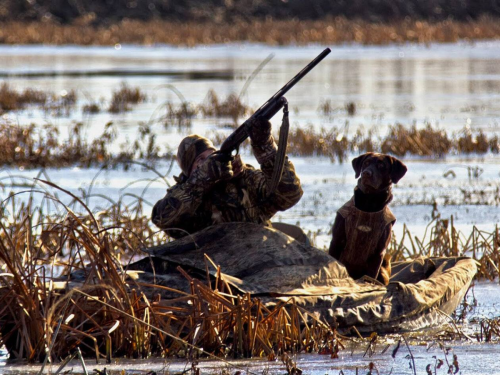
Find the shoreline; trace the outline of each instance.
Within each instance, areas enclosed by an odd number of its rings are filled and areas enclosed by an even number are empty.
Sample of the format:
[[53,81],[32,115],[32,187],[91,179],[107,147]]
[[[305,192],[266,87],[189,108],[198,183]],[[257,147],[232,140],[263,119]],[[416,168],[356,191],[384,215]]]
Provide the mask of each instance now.
[[207,45],[244,42],[274,45],[292,45],[303,46],[309,44],[321,44],[336,45],[350,43],[365,45],[383,45],[397,43],[451,43],[461,41],[472,42],[476,41],[500,39],[500,18],[485,16],[473,21],[458,21],[448,20],[435,22],[415,20],[407,20],[382,23],[374,23],[361,20],[351,20],[340,18],[311,21],[287,20],[288,21],[257,20],[228,24],[203,23],[191,21],[182,23],[178,22],[154,20],[150,21],[126,20],[107,26],[97,26],[77,22],[65,25],[49,22],[0,22],[0,45],[22,45],[39,44],[62,45],[90,45],[103,46],[121,44],[152,45],[161,44],[192,47],[200,44]]

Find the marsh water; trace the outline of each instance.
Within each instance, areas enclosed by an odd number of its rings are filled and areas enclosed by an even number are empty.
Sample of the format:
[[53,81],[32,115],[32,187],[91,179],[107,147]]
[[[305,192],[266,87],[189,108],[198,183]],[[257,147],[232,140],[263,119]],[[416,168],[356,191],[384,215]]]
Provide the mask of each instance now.
[[[110,47],[48,46],[0,46],[0,83],[6,82],[17,90],[32,88],[60,93],[76,90],[78,97],[77,109],[95,100],[105,106],[114,91],[124,84],[142,89],[148,99],[124,114],[112,114],[105,111],[92,115],[82,113],[81,109],[72,111],[68,116],[60,116],[34,109],[3,114],[3,119],[13,124],[56,124],[63,136],[71,123],[82,122],[87,136],[91,139],[102,133],[106,123],[113,122],[119,133],[119,142],[135,139],[139,123],[148,123],[157,136],[156,141],[165,152],[175,150],[181,138],[192,132],[209,136],[215,133],[229,134],[231,120],[196,117],[189,128],[165,127],[162,120],[167,102],[178,104],[182,99],[195,105],[204,102],[210,89],[223,99],[231,93],[241,94],[242,102],[256,109],[312,59],[327,46],[283,47],[242,44],[187,48],[160,46],[147,47],[118,45]],[[383,136],[390,126],[399,123],[407,127],[431,125],[453,135],[465,131],[482,131],[487,135],[500,134],[500,41],[470,44],[366,46],[350,45],[333,47],[330,55],[286,95],[291,107],[291,123],[293,127],[342,128],[345,135],[353,134],[358,129],[373,130],[376,136]],[[399,237],[405,223],[413,234],[423,235],[432,215],[432,203],[436,201],[441,218],[453,217],[457,228],[467,234],[473,225],[489,231],[500,221],[499,207],[482,198],[498,194],[500,174],[500,156],[489,153],[484,155],[450,155],[445,158],[404,157],[409,172],[394,189],[394,200],[391,207],[398,220],[394,231]],[[317,247],[328,246],[330,229],[337,209],[352,195],[355,179],[349,162],[333,163],[327,158],[291,156],[303,185],[304,197],[295,207],[278,215],[279,220],[300,225],[313,234]],[[116,200],[127,194],[143,196],[147,205],[151,205],[165,194],[167,184],[149,170],[136,166],[127,171],[71,168],[45,170],[51,181],[68,190],[88,189]],[[462,373],[500,373],[496,366],[498,346],[494,345],[458,343]],[[332,361],[321,356],[301,356],[297,359],[316,369],[305,373],[351,373],[371,360],[355,352],[353,356],[345,354],[341,361]],[[498,316],[499,288],[498,283],[480,283],[476,297],[488,310],[490,317]],[[403,354],[393,360],[389,351],[379,356],[381,373],[406,373],[414,373]],[[0,172],[2,184],[22,185],[39,174],[40,170],[21,170],[4,167]],[[413,348],[420,374],[434,355],[423,346]],[[273,57],[242,92],[247,81],[259,64],[273,53]],[[328,100],[334,107],[327,115],[319,109]],[[14,188],[1,186],[0,195],[2,201]],[[173,185],[173,176],[180,172],[175,164],[166,181]],[[345,109],[346,103],[355,103],[356,111],[352,116]],[[166,173],[170,162],[164,161],[155,168]],[[104,203],[91,197],[88,203],[91,208]],[[243,154],[249,164],[255,164],[252,154]],[[279,125],[280,115],[272,120],[275,129]],[[261,370],[273,364],[256,364]],[[0,373],[11,371],[4,367]]]
[[[190,127],[164,127],[165,103],[179,104],[181,98],[192,105],[203,103],[210,89],[222,100],[232,93],[241,94],[244,103],[255,110],[326,46],[280,47],[241,44],[182,48],[163,46],[142,47],[136,46],[92,47],[0,46],[0,82],[5,82],[15,89],[36,88],[60,94],[75,89],[78,96],[77,109],[62,117],[34,109],[4,114],[4,118],[14,124],[57,124],[63,136],[72,122],[83,122],[85,135],[92,139],[101,134],[106,124],[112,122],[120,133],[116,145],[136,139],[139,123],[150,123],[162,151],[175,151],[180,139],[191,132],[209,136],[215,133],[229,134],[231,119],[209,119],[197,116]],[[347,45],[332,47],[332,53],[286,95],[290,104],[292,127],[339,128],[347,137],[360,128],[374,131],[374,137],[386,134],[388,126],[399,123],[407,127],[431,125],[453,136],[469,129],[491,135],[500,133],[500,41],[471,44],[368,46]],[[479,155],[449,155],[446,159],[405,157],[409,171],[396,187],[392,207],[400,224],[405,223],[416,233],[422,233],[431,216],[431,203],[436,201],[442,217],[454,216],[456,227],[466,230],[475,224],[489,230],[499,219],[498,206],[486,205],[485,195],[494,198],[497,194],[500,160],[495,154]],[[336,209],[351,196],[355,181],[349,161],[343,164],[333,163],[327,158],[309,157],[291,157],[301,178],[305,194],[301,202],[293,208],[279,215],[280,220],[300,224],[307,230],[318,233],[317,246],[325,246]],[[99,169],[70,169],[46,171],[52,181],[66,189],[88,188],[92,180],[92,191],[116,199],[126,192],[142,195],[150,205],[164,195],[167,185],[162,181],[146,181],[157,176],[152,172],[133,167],[130,172],[112,171],[99,173]],[[91,102],[108,103],[114,90],[123,84],[140,88],[147,96],[147,100],[122,114],[113,114],[104,110],[94,115],[83,114],[80,107]],[[39,170],[22,171],[5,168],[0,173],[3,182],[26,183],[8,175],[35,177]],[[251,81],[244,93],[242,91],[249,78],[262,61],[271,55],[275,56]],[[347,103],[355,103],[356,111],[351,117],[344,108]],[[319,109],[326,100],[332,108],[326,116]],[[168,170],[169,162],[156,167],[162,174]],[[278,114],[272,121],[276,130],[279,125],[280,118]],[[168,181],[180,171],[175,164]],[[251,155],[245,155],[245,162],[256,164]]]

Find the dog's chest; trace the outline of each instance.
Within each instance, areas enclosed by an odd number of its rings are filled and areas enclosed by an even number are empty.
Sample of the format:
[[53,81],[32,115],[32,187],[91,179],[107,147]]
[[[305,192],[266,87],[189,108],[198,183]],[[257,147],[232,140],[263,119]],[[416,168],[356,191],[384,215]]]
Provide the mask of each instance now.
[[360,210],[355,207],[351,200],[338,211],[345,221],[345,226],[347,241],[346,247],[341,256],[347,258],[340,261],[343,261],[351,263],[362,263],[366,261],[368,257],[374,253],[382,236],[386,233],[386,227],[395,221],[395,218],[388,207],[378,212],[365,212]]

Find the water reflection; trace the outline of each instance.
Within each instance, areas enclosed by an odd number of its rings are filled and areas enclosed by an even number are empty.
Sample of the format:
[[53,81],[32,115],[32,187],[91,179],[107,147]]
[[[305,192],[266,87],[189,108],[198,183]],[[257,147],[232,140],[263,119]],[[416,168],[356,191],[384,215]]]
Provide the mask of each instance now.
[[[297,109],[294,120],[301,124],[311,123],[317,126],[331,126],[350,122],[352,127],[374,125],[374,120],[379,125],[433,122],[451,131],[463,127],[468,116],[479,116],[478,121],[473,121],[474,126],[487,128],[500,114],[500,102],[498,94],[500,90],[500,48],[494,49],[490,42],[476,45],[433,45],[428,48],[412,46],[367,47],[357,46],[338,47],[296,87],[287,94],[292,107]],[[256,109],[280,87],[299,71],[322,47],[296,47],[238,46],[234,45],[189,49],[160,46],[151,48],[125,47],[118,51],[104,47],[0,47],[0,61],[2,81],[11,83],[17,90],[29,87],[56,91],[76,89],[87,97],[109,99],[112,90],[117,88],[121,82],[140,87],[157,99],[120,118],[120,124],[135,126],[163,102],[172,99],[171,94],[157,88],[168,83],[174,84],[190,102],[200,103],[211,88],[223,96],[233,92],[239,93],[249,75],[269,53],[274,52],[277,56],[262,71],[250,85],[245,100]],[[357,112],[353,118],[340,111],[331,119],[322,118],[317,109],[326,99],[342,108],[348,102],[356,103]],[[53,76],[53,72],[73,72],[70,74]],[[93,121],[109,121],[108,115]],[[31,74],[25,78],[18,74]],[[34,74],[46,72],[47,76]],[[57,120],[62,126],[65,121]]]

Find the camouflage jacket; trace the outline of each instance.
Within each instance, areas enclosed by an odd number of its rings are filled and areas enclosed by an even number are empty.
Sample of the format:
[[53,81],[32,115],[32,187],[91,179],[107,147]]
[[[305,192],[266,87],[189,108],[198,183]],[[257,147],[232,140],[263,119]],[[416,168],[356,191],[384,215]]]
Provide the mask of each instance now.
[[242,170],[237,176],[228,181],[221,181],[207,192],[202,183],[197,183],[189,180],[178,183],[167,190],[166,196],[155,204],[152,213],[152,221],[170,236],[176,238],[182,237],[189,233],[194,233],[211,225],[226,222],[251,222],[266,225],[270,225],[269,219],[278,212],[288,209],[297,203],[303,194],[299,179],[295,173],[294,165],[286,158],[281,180],[275,192],[270,198],[266,198],[268,194],[268,185],[272,175],[276,150],[274,139],[269,145],[260,147],[253,146],[254,154],[262,169],[256,169],[250,165],[243,165]]

